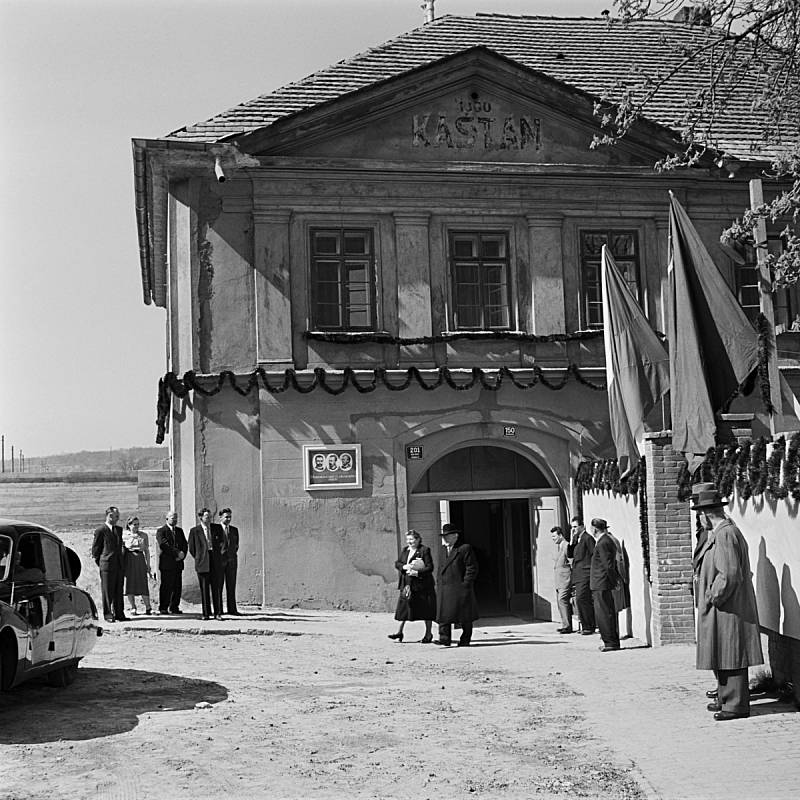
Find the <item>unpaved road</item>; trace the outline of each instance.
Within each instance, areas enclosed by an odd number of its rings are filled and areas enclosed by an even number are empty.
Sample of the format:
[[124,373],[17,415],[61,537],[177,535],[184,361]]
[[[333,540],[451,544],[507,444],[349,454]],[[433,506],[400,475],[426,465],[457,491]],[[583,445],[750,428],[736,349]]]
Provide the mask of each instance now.
[[[485,628],[476,632],[477,647],[462,649],[387,641],[392,622],[354,624],[345,630],[329,627],[322,615],[316,630],[305,612],[306,631],[220,635],[127,630],[118,625],[101,638],[71,687],[56,690],[39,681],[0,697],[2,797],[17,800],[80,800],[84,798],[199,800],[206,798],[506,798],[643,797],[631,768],[610,750],[582,715],[587,699],[542,657],[558,640],[522,641],[510,627]],[[409,638],[416,639],[420,625],[410,625]],[[272,615],[291,622],[291,610]]]

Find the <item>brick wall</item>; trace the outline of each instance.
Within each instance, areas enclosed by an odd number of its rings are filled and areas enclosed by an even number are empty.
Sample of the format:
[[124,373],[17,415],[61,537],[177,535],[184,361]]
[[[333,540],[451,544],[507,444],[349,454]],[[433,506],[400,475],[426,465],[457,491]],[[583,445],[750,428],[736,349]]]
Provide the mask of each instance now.
[[663,431],[646,435],[645,445],[648,517],[650,552],[652,620],[652,645],[695,642],[695,626],[692,578],[693,527],[688,502],[678,500],[678,472],[684,457],[671,448],[671,432]]

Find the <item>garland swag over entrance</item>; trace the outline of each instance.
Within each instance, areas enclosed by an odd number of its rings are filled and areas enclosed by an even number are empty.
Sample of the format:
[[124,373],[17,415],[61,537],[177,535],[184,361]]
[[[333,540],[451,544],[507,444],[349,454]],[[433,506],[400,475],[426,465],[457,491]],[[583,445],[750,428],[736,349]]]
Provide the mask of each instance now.
[[[223,370],[217,375],[199,375],[193,371],[187,371],[182,378],[169,371],[159,380],[157,406],[156,444],[162,443],[166,432],[172,393],[181,400],[194,391],[205,397],[216,395],[226,384],[242,396],[248,396],[255,388],[262,387],[271,394],[279,394],[291,388],[302,394],[306,394],[319,388],[331,395],[339,395],[352,385],[358,393],[370,393],[382,385],[390,391],[401,391],[410,387],[413,381],[424,390],[431,391],[445,384],[455,391],[469,390],[477,385],[488,391],[498,391],[507,379],[518,389],[527,390],[540,384],[554,391],[562,390],[571,378],[594,391],[606,391],[605,383],[596,383],[583,376],[577,364],[572,363],[556,371],[563,372],[562,377],[556,380],[549,379],[541,367],[511,369],[504,366],[494,369],[451,369],[443,366],[437,369],[421,370],[414,366],[407,369],[396,369],[355,370],[350,367],[330,373],[323,368],[317,368],[310,372],[287,369],[280,373],[269,374],[262,368],[258,368],[248,375],[236,376],[231,370]],[[372,373],[372,380],[364,380],[363,373]],[[528,373],[530,378],[521,378],[520,373]]]

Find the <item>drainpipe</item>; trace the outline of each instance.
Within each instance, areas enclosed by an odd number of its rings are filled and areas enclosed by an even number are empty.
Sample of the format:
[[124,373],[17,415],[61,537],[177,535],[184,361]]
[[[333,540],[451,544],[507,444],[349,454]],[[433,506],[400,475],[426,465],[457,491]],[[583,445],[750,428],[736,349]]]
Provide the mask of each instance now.
[[427,24],[433,22],[435,18],[435,14],[434,5],[435,0],[425,0],[421,6],[424,12],[424,24]]

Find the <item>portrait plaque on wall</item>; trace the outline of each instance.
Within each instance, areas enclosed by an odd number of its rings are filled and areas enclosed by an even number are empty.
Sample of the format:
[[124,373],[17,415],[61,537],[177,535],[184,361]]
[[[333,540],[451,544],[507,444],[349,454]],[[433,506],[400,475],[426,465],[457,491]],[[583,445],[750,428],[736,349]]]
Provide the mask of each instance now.
[[303,445],[303,469],[305,490],[315,490],[358,489],[362,488],[361,461],[361,444],[341,444],[339,445]]

